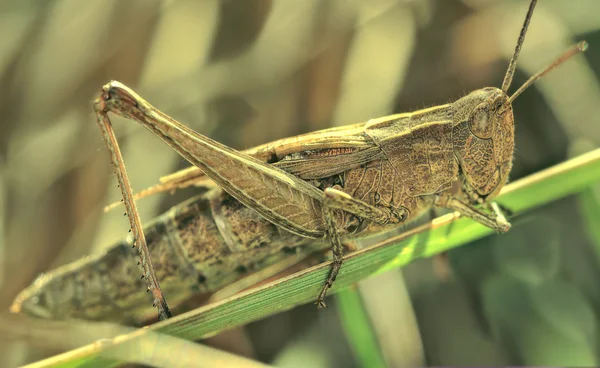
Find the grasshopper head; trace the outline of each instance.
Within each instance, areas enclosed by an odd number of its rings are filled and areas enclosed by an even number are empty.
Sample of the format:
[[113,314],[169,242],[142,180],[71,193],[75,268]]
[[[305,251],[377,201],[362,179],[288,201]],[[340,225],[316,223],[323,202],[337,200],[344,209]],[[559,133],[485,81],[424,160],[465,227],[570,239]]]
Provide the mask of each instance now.
[[483,199],[492,198],[497,195],[500,190],[507,181],[512,165],[514,146],[514,118],[508,95],[500,89],[492,87],[488,87],[473,92],[454,103],[453,146],[454,153],[458,160],[463,176],[463,184],[468,186]]
[[[490,87],[477,90],[458,100],[453,105],[453,151],[459,163],[463,176],[463,186],[467,186],[470,192],[476,193],[482,200],[491,199],[497,195],[507,181],[512,165],[514,146],[514,118],[512,108],[512,103],[520,94],[537,80],[571,57],[587,49],[588,45],[584,40],[572,47],[548,66],[531,77],[514,93],[509,97],[507,93],[516,65],[516,58],[524,36],[522,35],[520,42],[511,61],[502,89]],[[533,9],[531,6],[529,15]]]
[[512,108],[512,103],[520,94],[537,80],[571,57],[587,49],[587,43],[582,41],[568,50],[548,66],[531,77],[514,93],[509,97],[507,93],[512,81],[516,67],[516,62],[525,38],[526,32],[534,10],[537,0],[532,0],[501,88],[488,87],[473,92],[457,101],[453,105],[453,149],[463,175],[462,180],[463,189],[469,189],[468,193],[474,193],[484,200],[489,200],[496,196],[507,181],[512,165],[514,146],[514,118]]

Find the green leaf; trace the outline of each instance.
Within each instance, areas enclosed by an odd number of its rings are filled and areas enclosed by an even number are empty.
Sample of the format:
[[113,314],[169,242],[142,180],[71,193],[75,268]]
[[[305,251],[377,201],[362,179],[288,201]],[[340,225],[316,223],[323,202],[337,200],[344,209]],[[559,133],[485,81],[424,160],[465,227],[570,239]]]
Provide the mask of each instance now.
[[[202,307],[148,327],[149,330],[191,340],[248,323],[302,304],[313,302],[329,272],[330,263],[327,262],[212,304]],[[389,239],[369,248],[348,255],[331,293],[344,289],[365,278],[406,264],[421,257],[429,257],[491,234],[493,230],[465,218],[460,218],[455,214],[449,214],[420,227]],[[554,200],[579,192],[600,179],[600,150],[595,150],[505,186],[498,201],[516,214],[522,213]],[[79,350],[78,354],[57,363],[40,362],[41,366],[76,366],[97,357],[110,356],[110,350],[119,346],[115,343],[110,345],[90,345]]]
[[596,326],[593,310],[590,304],[575,286],[555,280],[550,281],[543,285],[533,285],[505,274],[498,274],[487,279],[481,289],[482,299],[485,315],[495,339],[514,349],[518,363],[527,366],[597,366],[595,347]]
[[560,256],[560,244],[561,224],[547,216],[533,216],[514,222],[511,231],[505,235],[496,237],[493,248],[494,258],[498,269],[507,274],[532,285],[539,285],[553,278],[559,272]]
[[597,334],[597,328],[595,315],[591,303],[586,298],[579,288],[571,284],[557,280],[555,280],[533,289],[531,295],[532,304],[540,316],[562,334],[581,345],[585,344],[589,344],[594,341]]

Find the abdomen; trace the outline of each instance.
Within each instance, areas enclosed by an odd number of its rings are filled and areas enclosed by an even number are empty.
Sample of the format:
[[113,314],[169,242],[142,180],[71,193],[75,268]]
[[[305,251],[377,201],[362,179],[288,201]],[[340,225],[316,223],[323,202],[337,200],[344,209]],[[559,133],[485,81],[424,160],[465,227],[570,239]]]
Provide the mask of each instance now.
[[[144,230],[154,266],[162,289],[171,307],[197,293],[208,293],[213,292],[246,275],[275,263],[287,256],[286,249],[305,245],[315,242],[286,232],[265,220],[252,210],[245,207],[217,187],[204,194],[193,198],[175,207],[145,226]],[[19,294],[11,309],[38,317],[57,319],[72,318],[129,322],[144,312],[153,311],[150,293],[146,293],[147,281],[140,278],[143,270],[136,264],[138,260],[137,250],[131,248],[131,239],[117,244],[104,253],[84,258],[42,275],[34,283]],[[328,245],[316,243],[312,249],[323,248]]]

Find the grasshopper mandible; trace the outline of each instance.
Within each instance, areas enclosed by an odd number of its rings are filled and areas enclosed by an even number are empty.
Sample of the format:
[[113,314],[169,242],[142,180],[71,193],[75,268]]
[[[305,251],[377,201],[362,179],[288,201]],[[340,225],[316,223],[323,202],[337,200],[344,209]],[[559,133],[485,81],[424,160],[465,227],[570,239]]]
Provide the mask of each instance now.
[[[141,250],[141,262],[161,318],[168,318],[169,311],[155,274],[122,157],[108,116],[109,112],[137,121],[156,135],[194,165],[164,186],[174,188],[190,182],[209,179],[226,193],[220,193],[218,205],[212,205],[213,231],[204,243],[232,251],[247,249],[248,245],[234,229],[240,217],[251,218],[254,212],[260,215],[260,229],[270,241],[290,240],[290,246],[306,245],[308,241],[328,241],[333,253],[333,260],[329,275],[316,301],[317,307],[325,307],[325,297],[343,264],[343,237],[356,237],[383,231],[414,219],[432,207],[451,209],[499,232],[506,232],[511,227],[494,199],[508,180],[512,165],[514,146],[514,121],[512,103],[527,87],[570,57],[586,49],[585,40],[571,48],[549,66],[533,76],[512,95],[508,95],[517,61],[536,2],[532,0],[501,88],[489,87],[477,90],[451,103],[422,110],[383,117],[363,123],[328,129],[276,141],[244,151],[237,151],[196,132],[159,111],[122,83],[113,81],[105,85],[94,106],[103,136],[112,156],[134,237]],[[223,203],[236,203],[237,210],[222,214]],[[199,263],[192,262],[188,266],[197,272]],[[172,253],[186,253],[190,249],[179,249]],[[174,273],[159,269],[163,276]]]

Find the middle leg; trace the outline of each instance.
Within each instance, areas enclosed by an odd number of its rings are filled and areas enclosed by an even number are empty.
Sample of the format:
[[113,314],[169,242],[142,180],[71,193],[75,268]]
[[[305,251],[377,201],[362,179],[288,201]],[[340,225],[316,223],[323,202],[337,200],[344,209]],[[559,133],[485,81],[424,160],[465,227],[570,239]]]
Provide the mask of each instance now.
[[362,219],[372,221],[379,224],[399,223],[405,220],[408,216],[408,211],[403,208],[396,210],[379,208],[371,205],[363,201],[356,199],[341,191],[332,188],[328,188],[324,190],[323,213],[327,229],[327,235],[330,240],[333,257],[333,262],[327,279],[317,299],[316,304],[318,308],[323,308],[327,306],[324,300],[328,289],[332,286],[338,274],[343,262],[343,246],[340,234],[335,222],[334,213],[335,208],[352,214]]

